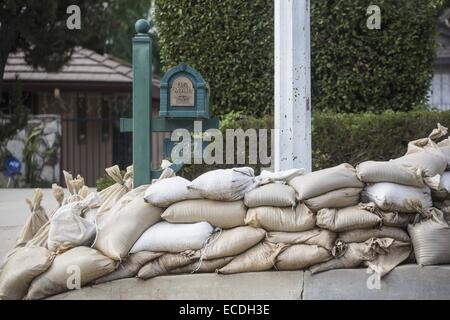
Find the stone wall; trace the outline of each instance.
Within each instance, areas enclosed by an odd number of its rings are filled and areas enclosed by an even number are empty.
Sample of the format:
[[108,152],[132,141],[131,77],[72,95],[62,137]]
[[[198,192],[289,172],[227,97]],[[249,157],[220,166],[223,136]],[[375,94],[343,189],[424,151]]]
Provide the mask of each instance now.
[[26,143],[34,129],[37,134],[35,140],[35,148],[37,152],[32,152],[32,160],[33,164],[32,169],[35,175],[40,182],[59,182],[60,177],[61,137],[61,116],[53,114],[41,114],[39,115],[30,115],[26,128],[18,132],[16,136],[9,140],[6,146],[7,151],[22,162],[22,174],[19,180],[18,186],[28,186],[25,181],[26,167],[24,152]]

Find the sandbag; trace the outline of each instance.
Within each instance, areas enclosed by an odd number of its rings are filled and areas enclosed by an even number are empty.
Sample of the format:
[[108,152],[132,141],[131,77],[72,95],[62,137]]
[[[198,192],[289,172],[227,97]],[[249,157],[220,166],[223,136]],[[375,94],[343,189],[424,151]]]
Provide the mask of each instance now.
[[185,266],[173,269],[169,271],[169,274],[179,274],[202,273],[212,273],[228,264],[234,257],[225,257],[221,258],[218,258],[210,260],[204,260],[191,263]]
[[419,187],[424,187],[425,185],[422,177],[422,173],[421,169],[417,168],[406,167],[398,163],[390,161],[366,161],[359,164],[356,168],[359,179],[366,183],[389,182],[397,184]]
[[379,214],[382,220],[382,224],[385,226],[401,228],[407,228],[408,224],[413,223],[415,219],[416,214],[406,213],[392,212],[378,211]]
[[155,260],[149,262],[142,267],[137,273],[137,277],[141,279],[147,279],[162,275],[168,274],[170,270],[182,267],[191,263],[199,258],[199,252],[193,251],[187,251],[180,253],[168,253],[163,255],[159,258]]
[[318,263],[324,262],[333,258],[329,251],[322,247],[315,245],[298,244],[290,246],[282,252],[277,256],[275,265],[278,270],[301,270],[309,267]]
[[205,173],[196,178],[188,187],[190,189],[198,190],[203,198],[224,201],[232,201],[242,199],[246,193],[255,188],[257,185],[255,178],[253,169],[249,167],[241,167],[243,168],[221,169],[213,170]]
[[362,193],[362,201],[373,202],[382,210],[387,211],[395,211],[409,213],[415,213],[420,208],[426,209],[432,206],[432,202],[430,190],[428,187],[419,188],[410,186],[401,185],[390,183],[377,183],[373,184],[367,184]]
[[145,230],[156,223],[161,220],[162,209],[151,205],[145,202],[143,198],[135,196],[134,200],[130,201],[119,210],[110,212],[102,225],[98,226],[97,236],[94,247],[105,255],[115,260],[121,260],[126,257],[134,244],[139,238]]
[[441,176],[439,187],[440,192],[441,191],[444,191],[448,193],[450,193],[450,171],[445,171]]
[[[376,258],[372,260],[368,261],[364,261],[363,264],[375,271],[381,278],[387,274],[397,266],[403,262],[410,258],[412,250],[410,242],[404,242],[396,240],[384,250],[386,251],[378,254]],[[385,241],[391,241],[385,238]]]
[[208,222],[201,222],[189,224],[174,224],[163,221],[153,225],[145,231],[131,248],[130,253],[135,253],[140,251],[169,252],[176,253],[188,250],[197,250],[202,248],[205,244],[207,240],[211,235],[214,229]]
[[44,248],[40,247],[20,247],[10,256],[6,260],[0,275],[0,300],[18,300],[23,299],[27,293],[30,285],[34,278],[38,276],[49,268],[53,260],[54,256],[51,252]]
[[294,188],[297,194],[297,200],[303,200],[313,198],[331,191],[344,188],[363,188],[363,183],[356,177],[356,170],[349,164],[345,163],[334,167],[312,172],[304,175],[296,176],[287,183]]
[[159,253],[147,251],[142,251],[130,255],[125,261],[118,266],[116,270],[94,281],[95,284],[99,284],[101,283],[108,282],[120,279],[129,278],[135,277],[138,272],[143,265],[158,258],[163,255],[163,253]]
[[309,230],[314,228],[315,224],[315,217],[312,211],[307,208],[303,203],[299,203],[296,208],[286,208],[270,207],[266,206],[254,208],[250,208],[247,213],[245,220],[245,224],[255,227],[259,227],[269,231],[281,231],[292,232]]
[[266,234],[265,230],[248,226],[243,226],[225,230],[216,233],[202,251],[202,259],[208,260],[213,259],[237,255],[243,252],[257,244],[264,238]]
[[96,233],[96,225],[81,217],[84,211],[91,207],[96,206],[100,201],[100,200],[96,192],[88,194],[87,198],[81,201],[69,203],[63,206],[56,211],[50,223],[48,235],[47,246],[51,251],[63,251],[72,247],[86,245],[90,246],[94,241]]
[[374,206],[363,204],[341,209],[322,209],[317,213],[316,222],[317,226],[326,229],[336,232],[340,232],[357,229],[370,228],[382,225],[381,224],[381,219],[378,215],[374,213]]
[[445,264],[450,263],[450,227],[444,218],[444,214],[439,210],[434,208],[427,211],[424,219],[408,226],[408,231],[411,238],[417,262],[420,266]]
[[114,261],[108,258],[95,249],[81,246],[73,248],[56,257],[48,270],[33,280],[25,299],[30,300],[41,299],[70,290],[68,286],[75,285],[78,280],[81,287],[113,271],[117,265]]
[[304,202],[314,213],[324,208],[342,208],[357,205],[360,201],[360,194],[363,188],[344,188],[331,191],[319,196],[304,200]]
[[270,183],[259,187],[245,194],[244,199],[244,204],[250,208],[262,206],[285,207],[291,207],[295,206],[296,202],[295,194],[295,190],[290,186],[278,183]]
[[280,171],[274,172],[266,170],[262,170],[260,174],[260,175],[255,178],[259,185],[263,185],[269,183],[277,182],[281,182],[285,183],[295,177],[299,175],[301,175],[305,173],[305,169],[297,169],[293,168],[295,169],[291,169]]
[[450,170],[450,137],[438,143],[437,145],[439,149],[444,155],[447,159],[447,170]]
[[379,228],[365,229],[359,229],[343,232],[338,234],[337,240],[348,243],[355,242],[364,242],[371,238],[391,238],[400,241],[409,243],[410,239],[407,233],[402,229],[393,227],[383,226]]
[[243,201],[231,201],[227,202],[202,199],[200,200],[187,200],[175,203],[166,209],[162,215],[162,218],[167,221],[173,223],[191,223],[205,221],[216,227],[218,227],[226,229],[244,225],[244,221],[246,213],[246,208],[243,203]]
[[41,204],[43,198],[43,194],[41,189],[35,189],[33,200],[27,199],[25,200],[29,206],[31,213],[22,229],[20,234],[15,243],[15,247],[21,247],[25,246],[28,241],[31,240],[41,227],[49,221],[49,219],[44,209]]
[[184,200],[193,199],[198,199],[202,197],[199,192],[193,189],[188,189],[187,187],[191,182],[188,180],[178,176],[174,176],[169,178],[158,180],[153,183],[149,186],[145,192],[144,197],[145,201],[153,205],[160,207],[165,208],[176,202]]
[[266,240],[273,243],[296,244],[315,245],[323,247],[328,250],[331,250],[333,246],[336,239],[336,233],[332,232],[328,230],[316,228],[311,230],[300,232],[269,232],[267,235]]
[[217,273],[222,274],[229,274],[247,272],[265,271],[273,268],[275,264],[275,260],[278,255],[288,246],[282,243],[276,244],[264,241],[241,254],[237,256],[229,263],[225,266],[217,270]]

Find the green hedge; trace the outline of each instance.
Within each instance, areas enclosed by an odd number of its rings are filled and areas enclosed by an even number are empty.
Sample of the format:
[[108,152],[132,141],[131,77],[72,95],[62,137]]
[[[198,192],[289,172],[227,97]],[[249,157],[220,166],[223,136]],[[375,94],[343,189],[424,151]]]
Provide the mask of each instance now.
[[[434,56],[436,16],[442,0],[380,0],[375,2],[368,0],[323,0],[311,2],[312,82],[312,105],[315,110],[346,112],[381,112],[387,109],[406,111],[423,102],[429,86]],[[271,113],[273,106],[273,0],[223,0],[219,1],[203,0],[156,0],[155,18],[160,38],[162,64],[166,69],[184,60],[200,71],[211,86],[211,106],[215,114],[225,114],[231,111],[237,111],[250,115],[259,115]],[[381,10],[381,30],[369,30],[366,26],[367,17],[366,10],[370,4],[377,4]]]

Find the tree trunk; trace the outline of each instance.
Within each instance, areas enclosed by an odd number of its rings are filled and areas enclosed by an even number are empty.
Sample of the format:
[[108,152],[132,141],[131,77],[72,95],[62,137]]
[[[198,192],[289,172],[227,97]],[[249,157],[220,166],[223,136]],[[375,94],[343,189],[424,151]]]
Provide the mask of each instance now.
[[14,51],[17,47],[17,43],[19,39],[19,32],[17,23],[19,22],[17,18],[13,17],[9,17],[1,16],[2,21],[0,25],[0,79],[0,99],[2,99],[2,88],[4,73],[5,68],[9,54]]

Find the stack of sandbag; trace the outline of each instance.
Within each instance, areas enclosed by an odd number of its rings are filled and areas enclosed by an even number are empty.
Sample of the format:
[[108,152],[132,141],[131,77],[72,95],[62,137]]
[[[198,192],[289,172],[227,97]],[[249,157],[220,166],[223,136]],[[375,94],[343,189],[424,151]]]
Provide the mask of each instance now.
[[356,174],[356,170],[349,164],[345,163],[334,167],[313,172],[295,177],[287,182],[296,190],[297,199],[304,202],[313,212],[317,212],[321,209],[326,208],[343,208],[359,204],[360,198],[360,194],[364,185],[358,178]]

